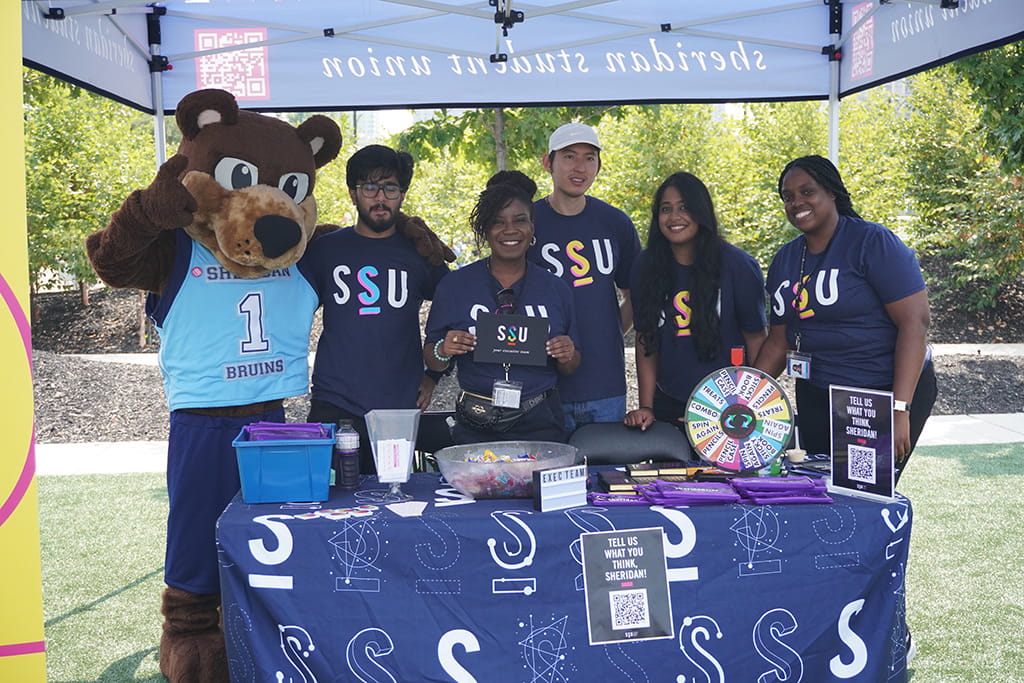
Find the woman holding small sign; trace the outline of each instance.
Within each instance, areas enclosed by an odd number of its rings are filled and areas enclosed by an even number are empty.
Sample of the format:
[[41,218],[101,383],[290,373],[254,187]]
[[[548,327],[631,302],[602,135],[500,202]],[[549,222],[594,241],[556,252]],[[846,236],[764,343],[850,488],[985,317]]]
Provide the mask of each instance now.
[[556,384],[559,374],[570,374],[579,367],[581,356],[574,340],[577,333],[571,294],[566,283],[525,258],[534,236],[532,198],[537,188],[535,183],[522,173],[511,171],[494,175],[479,198],[470,218],[478,243],[489,246],[490,255],[449,274],[436,291],[427,322],[423,358],[431,370],[445,370],[456,362],[460,387],[453,438],[457,444],[504,440],[541,440],[565,442],[564,421]]
[[778,189],[789,222],[803,234],[780,248],[768,269],[767,288],[771,309],[771,328],[754,366],[778,376],[783,370],[796,378],[800,446],[811,453],[831,453],[829,384],[893,392],[893,436],[898,479],[930,413],[938,390],[926,340],[930,317],[926,286],[915,254],[889,228],[863,220],[855,210],[838,170],[828,159],[815,155],[792,160],[779,176]]
[[722,239],[709,190],[699,178],[687,172],[677,172],[666,178],[654,195],[647,246],[633,266],[630,289],[637,337],[636,361],[640,407],[627,413],[624,424],[646,430],[656,419],[674,423],[681,431],[685,429],[686,404],[692,391],[709,372],[756,357],[766,335],[763,274],[756,259]]

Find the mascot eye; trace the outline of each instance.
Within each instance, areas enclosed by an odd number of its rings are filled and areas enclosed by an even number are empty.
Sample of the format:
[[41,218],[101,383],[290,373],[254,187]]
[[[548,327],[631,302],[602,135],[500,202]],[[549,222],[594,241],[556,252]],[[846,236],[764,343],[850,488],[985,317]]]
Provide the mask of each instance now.
[[250,163],[233,157],[223,157],[216,165],[214,171],[214,177],[221,186],[228,190],[238,190],[258,184],[258,168]]
[[297,204],[302,202],[308,194],[309,190],[309,176],[304,173],[289,173],[282,176],[279,182],[279,188],[294,199]]

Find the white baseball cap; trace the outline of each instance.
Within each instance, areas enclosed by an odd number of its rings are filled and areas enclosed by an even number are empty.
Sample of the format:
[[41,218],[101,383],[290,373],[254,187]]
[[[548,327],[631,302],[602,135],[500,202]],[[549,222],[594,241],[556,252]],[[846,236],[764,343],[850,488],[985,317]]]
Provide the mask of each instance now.
[[583,143],[591,145],[600,150],[601,146],[596,131],[590,126],[580,123],[567,123],[556,129],[551,135],[549,139],[549,152],[556,151],[577,143]]

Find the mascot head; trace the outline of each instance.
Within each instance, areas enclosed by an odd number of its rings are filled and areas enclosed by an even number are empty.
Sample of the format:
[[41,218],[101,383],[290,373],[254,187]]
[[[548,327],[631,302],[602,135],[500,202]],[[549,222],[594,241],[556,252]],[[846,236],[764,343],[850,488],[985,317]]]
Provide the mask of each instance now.
[[334,159],[340,151],[342,138],[336,122],[317,114],[295,127],[279,119],[241,110],[230,92],[212,89],[193,92],[181,99],[175,117],[183,137],[178,152],[189,159],[181,181],[198,203],[192,223],[185,229],[191,237],[210,250],[224,267],[239,277],[254,278],[294,264],[302,255],[317,223],[317,206],[313,195],[317,169]]

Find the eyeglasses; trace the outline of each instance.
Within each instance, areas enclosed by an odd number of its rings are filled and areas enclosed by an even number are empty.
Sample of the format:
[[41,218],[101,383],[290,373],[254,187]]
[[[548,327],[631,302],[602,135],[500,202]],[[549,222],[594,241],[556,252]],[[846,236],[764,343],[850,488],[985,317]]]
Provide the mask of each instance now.
[[371,199],[375,198],[382,189],[387,199],[398,199],[403,189],[397,184],[390,183],[382,185],[378,183],[363,183],[355,186],[361,193],[363,197]]
[[517,297],[513,289],[509,288],[504,288],[497,293],[496,298],[498,304],[494,314],[515,314],[517,307]]

